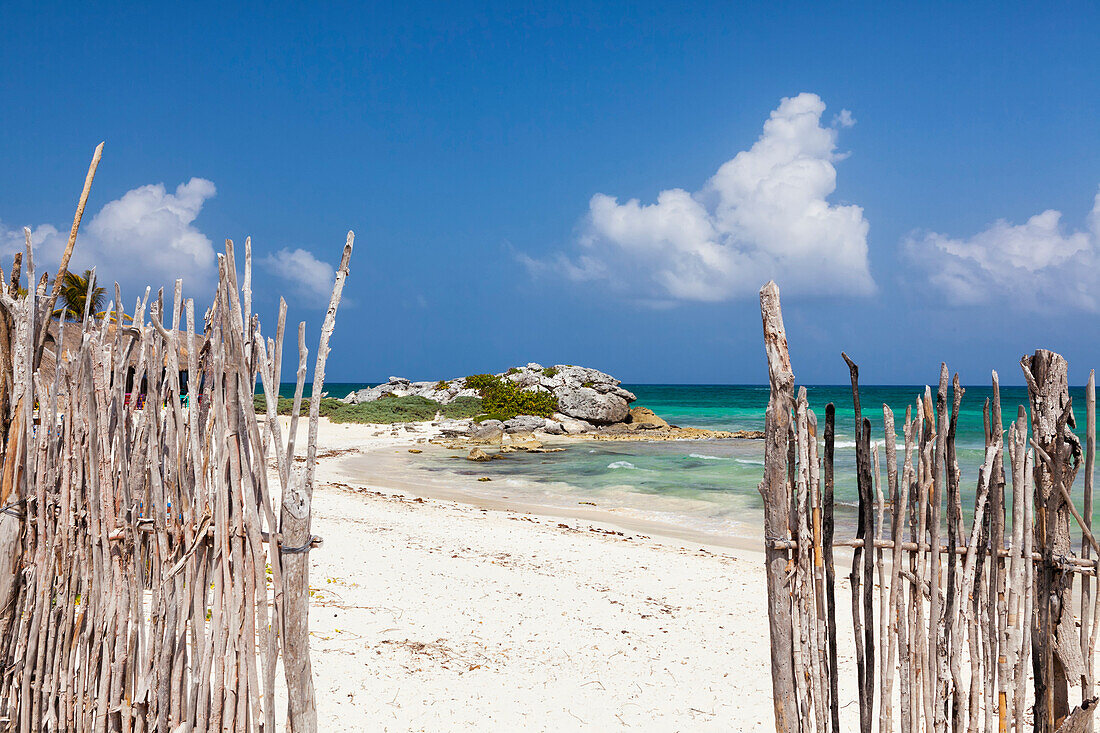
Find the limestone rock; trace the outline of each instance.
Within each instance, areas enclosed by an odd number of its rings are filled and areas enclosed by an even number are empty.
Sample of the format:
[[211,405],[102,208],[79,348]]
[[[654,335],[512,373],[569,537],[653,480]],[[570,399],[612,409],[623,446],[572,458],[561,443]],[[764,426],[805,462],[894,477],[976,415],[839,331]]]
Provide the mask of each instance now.
[[465,436],[470,432],[473,425],[472,421],[466,420],[445,419],[433,424],[439,428],[440,432],[443,437],[454,437]]
[[638,406],[629,410],[629,423],[639,429],[653,429],[668,428],[669,424],[664,420],[658,416],[649,408]]
[[519,451],[534,451],[542,449],[542,443],[530,432],[513,432],[515,433],[505,434],[501,447],[501,453],[509,453]]
[[504,434],[504,424],[498,420],[486,420],[472,429],[469,436],[472,440],[484,442],[499,442]]
[[594,369],[570,365],[556,365],[552,368],[557,369],[557,374],[564,386],[580,387],[587,383],[594,385],[599,384],[609,384],[617,386],[621,383],[609,375]]
[[466,458],[471,461],[482,462],[491,460],[491,458],[485,451],[478,447],[474,447],[470,451]]
[[560,435],[565,433],[564,427],[560,422],[550,419],[546,419],[543,429],[547,433],[553,435]]
[[565,433],[572,435],[581,434],[591,432],[595,429],[592,424],[584,420],[575,418],[559,413],[553,413],[551,420],[561,425]]
[[542,443],[537,439],[531,431],[508,433],[502,442],[502,446],[506,445],[514,448],[523,450],[542,447]]
[[541,371],[536,372],[525,370],[521,370],[514,373],[505,373],[502,378],[513,382],[522,388],[540,387]]
[[[595,369],[573,365],[559,364],[544,368],[541,364],[531,362],[521,367],[515,367],[495,375],[526,391],[551,393],[557,402],[560,413],[573,422],[567,422],[557,418],[538,424],[532,416],[519,416],[501,428],[509,432],[517,430],[542,430],[556,434],[564,433],[575,434],[589,432],[597,425],[608,425],[623,421],[628,416],[630,403],[636,401],[636,395],[621,387],[619,381],[610,375]],[[393,376],[384,384],[354,392],[343,398],[344,403],[355,404],[390,397],[417,395],[448,405],[459,397],[478,397],[478,391],[466,388],[465,378],[437,381],[413,382],[404,377]],[[477,440],[493,440],[494,436],[489,434]],[[448,434],[457,435],[457,431],[448,430]]]
[[558,398],[558,409],[567,416],[581,419],[597,425],[605,425],[620,422],[629,414],[629,404],[624,398],[614,394],[601,394],[594,389],[587,387],[582,387],[575,390],[563,392]]
[[546,419],[541,417],[526,415],[521,415],[504,422],[503,425],[506,433],[510,433],[525,432],[529,433],[538,430],[544,429],[546,423]]

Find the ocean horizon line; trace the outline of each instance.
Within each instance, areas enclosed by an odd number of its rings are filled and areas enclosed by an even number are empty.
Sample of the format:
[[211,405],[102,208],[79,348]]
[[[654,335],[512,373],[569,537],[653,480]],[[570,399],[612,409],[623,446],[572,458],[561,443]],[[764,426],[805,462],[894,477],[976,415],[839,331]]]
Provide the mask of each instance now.
[[[622,380],[621,384],[630,386],[651,387],[719,387],[742,388],[769,388],[769,383],[675,382],[646,382]],[[929,386],[935,388],[934,383],[884,383],[860,382],[860,388],[874,388],[899,389]],[[326,380],[325,385],[364,385],[373,386],[384,384],[389,380]],[[809,389],[831,389],[850,388],[850,382],[836,383],[804,383],[796,381],[796,386],[803,386]],[[991,384],[964,383],[960,386],[965,390],[991,388]],[[1002,383],[998,386],[1002,388],[1026,388],[1026,383]],[[282,381],[279,387],[296,386],[295,381]],[[1070,390],[1077,388],[1084,389],[1085,384],[1077,385],[1070,383]],[[309,388],[313,382],[308,381],[303,384]],[[417,381],[434,381],[432,380],[413,380]]]

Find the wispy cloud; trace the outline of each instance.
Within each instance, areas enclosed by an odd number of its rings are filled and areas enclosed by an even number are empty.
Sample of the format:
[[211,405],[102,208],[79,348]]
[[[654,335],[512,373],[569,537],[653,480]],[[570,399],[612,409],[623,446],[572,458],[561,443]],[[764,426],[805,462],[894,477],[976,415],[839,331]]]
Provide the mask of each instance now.
[[866,255],[868,226],[860,206],[831,204],[827,199],[836,191],[836,163],[846,157],[837,152],[837,129],[856,124],[850,112],[842,110],[829,128],[820,123],[826,106],[816,94],[806,93],[783,100],[764,125],[761,137],[725,164],[694,194],[678,187],[659,192],[655,203],[644,204],[635,198],[620,204],[617,198],[600,193],[592,197],[579,241],[580,253],[573,256],[557,254],[545,259],[519,258],[533,273],[553,272],[574,281],[603,281],[622,296],[658,301],[717,301],[755,294],[762,283],[774,277],[788,293],[868,295],[876,290]]
[[924,270],[930,282],[954,305],[983,304],[1008,304],[1029,309],[1042,309],[1046,307],[1068,307],[1100,312],[1100,193],[1096,194],[1084,229],[1067,232],[1061,223],[1062,212],[1047,210],[1033,216],[1021,225],[999,220],[984,230],[968,238],[954,238],[935,232],[917,232],[903,242],[902,249],[914,265]]
[[269,271],[293,284],[299,296],[303,298],[311,305],[323,305],[327,303],[331,294],[336,273],[332,266],[319,260],[309,251],[299,248],[292,250],[285,248],[263,258],[262,262]]

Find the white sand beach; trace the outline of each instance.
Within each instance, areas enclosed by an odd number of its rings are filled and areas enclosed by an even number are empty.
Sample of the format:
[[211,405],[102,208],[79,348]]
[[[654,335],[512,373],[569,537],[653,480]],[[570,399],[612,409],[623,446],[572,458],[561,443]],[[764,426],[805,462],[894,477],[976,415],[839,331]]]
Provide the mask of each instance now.
[[[325,543],[311,554],[311,644],[321,729],[397,731],[510,730],[773,730],[768,634],[762,554],[735,540],[719,545],[639,530],[614,516],[527,506],[415,489],[415,480],[391,487],[363,467],[404,452],[431,433],[427,423],[399,429],[366,425],[332,425],[322,419],[313,530]],[[855,700],[854,670],[842,676],[841,705]],[[838,616],[847,618],[848,586],[838,580]],[[856,724],[854,703],[840,711],[847,727]]]

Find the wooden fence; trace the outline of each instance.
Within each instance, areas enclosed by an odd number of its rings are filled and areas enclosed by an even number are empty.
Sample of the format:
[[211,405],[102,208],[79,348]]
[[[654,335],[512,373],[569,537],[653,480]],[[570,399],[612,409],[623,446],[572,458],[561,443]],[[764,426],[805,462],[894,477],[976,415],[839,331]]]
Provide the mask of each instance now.
[[[1086,391],[1086,445],[1071,432],[1076,420],[1069,394],[1066,360],[1044,349],[1020,360],[1028,390],[1030,421],[1022,404],[1004,427],[996,372],[985,411],[985,446],[969,528],[963,516],[955,434],[963,390],[943,364],[935,393],[927,387],[901,419],[902,452],[898,455],[896,416],[883,405],[883,434],[876,437],[861,410],[857,367],[849,358],[855,419],[858,522],[854,539],[834,538],[835,406],[826,406],[823,426],[808,405],[805,387],[796,392],[776,284],[768,283],[759,293],[771,389],[766,419],[765,469],[762,484],[773,685],[776,731],[841,731],[838,646],[854,643],[860,731],[1081,731],[1090,730],[1096,702],[1093,661],[1097,638],[1100,592],[1094,600],[1091,580],[1100,570],[1100,550],[1091,532],[1095,446],[1095,379],[1091,374]],[[838,638],[835,547],[851,548],[850,597],[853,635]],[[1079,471],[1083,472],[1083,516],[1070,492]],[[1078,553],[1072,547],[1074,533],[1082,537]],[[885,463],[885,485],[876,479]],[[876,447],[881,437],[885,456]]]
[[[282,303],[274,339],[265,340],[251,308],[251,259],[246,241],[243,279],[239,282],[232,241],[219,256],[219,278],[214,302],[197,323],[192,300],[182,298],[180,280],[170,301],[145,294],[127,314],[115,285],[115,299],[104,316],[60,325],[81,332],[75,350],[62,347],[73,339],[57,338],[50,369],[42,367],[46,327],[54,304],[45,277],[37,281],[28,231],[26,253],[0,292],[0,387],[10,399],[5,415],[0,497],[0,713],[5,730],[132,731],[275,730],[277,713],[276,676],[279,657],[284,666],[288,728],[297,731],[317,730],[308,646],[308,550],[318,542],[309,531],[319,403],[328,348],[354,239],[349,232],[317,351],[306,446],[294,444],[307,362],[304,323],[298,329],[299,362],[294,416],[285,437],[276,416],[286,305]],[[125,401],[126,368],[137,353],[137,385],[145,378],[149,396],[142,411]],[[267,419],[257,419],[252,396],[259,375],[266,397]],[[179,372],[189,374],[189,406],[182,406]],[[17,292],[21,267],[30,286],[26,295]],[[87,192],[86,184],[70,244],[71,248]],[[277,480],[269,483],[269,461],[274,457]]]

